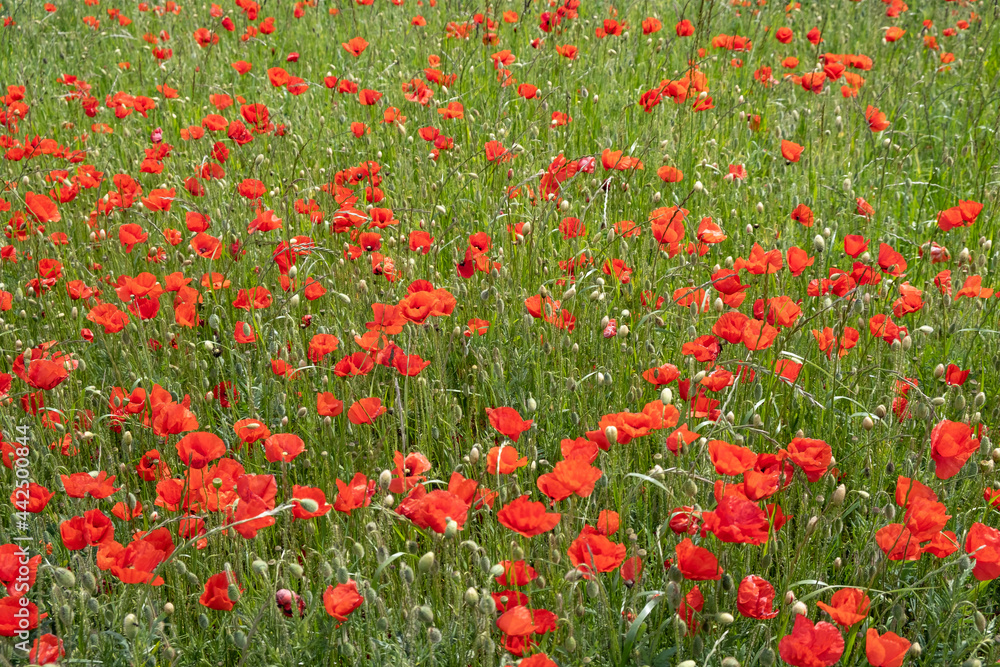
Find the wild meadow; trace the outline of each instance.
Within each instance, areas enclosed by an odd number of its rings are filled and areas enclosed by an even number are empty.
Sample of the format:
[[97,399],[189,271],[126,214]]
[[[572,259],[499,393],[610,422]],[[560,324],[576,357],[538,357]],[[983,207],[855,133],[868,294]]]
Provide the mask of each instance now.
[[997,5],[963,0],[677,1],[246,0],[139,2],[132,0],[0,0],[0,498],[0,664],[174,666],[416,665],[505,667],[980,666],[1000,661],[1000,479],[992,429],[1000,420],[1000,284],[995,280],[1000,116],[1000,28]]

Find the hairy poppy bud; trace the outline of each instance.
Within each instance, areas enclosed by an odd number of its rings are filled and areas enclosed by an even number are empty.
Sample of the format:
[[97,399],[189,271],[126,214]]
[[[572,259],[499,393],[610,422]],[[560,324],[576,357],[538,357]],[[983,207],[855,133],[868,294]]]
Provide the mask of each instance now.
[[56,568],[54,571],[54,578],[59,585],[65,588],[72,588],[76,582],[76,578],[73,572],[65,568]]
[[[138,633],[139,625],[138,619],[135,615],[130,613],[125,616],[123,622],[123,634],[129,639],[134,639]],[[206,627],[207,625],[207,616],[206,618]]]

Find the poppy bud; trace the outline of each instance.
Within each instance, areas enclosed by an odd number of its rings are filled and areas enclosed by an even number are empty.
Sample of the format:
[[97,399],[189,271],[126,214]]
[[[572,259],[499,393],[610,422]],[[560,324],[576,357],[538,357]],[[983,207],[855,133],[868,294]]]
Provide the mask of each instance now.
[[[304,571],[301,565],[295,563],[291,563],[288,567],[289,573],[295,578],[302,578]],[[230,597],[234,599],[232,595]]]
[[[74,619],[74,613],[72,608],[68,605],[63,604],[58,611],[59,620],[66,626],[71,626]],[[95,597],[90,599],[96,603]]]
[[772,648],[766,647],[759,653],[758,660],[759,664],[763,667],[770,667],[775,664],[775,654]]
[[846,487],[844,484],[840,484],[835,490],[831,499],[831,505],[838,507],[842,505],[845,499],[846,493]]
[[608,443],[617,443],[617,438],[618,433],[616,426],[610,425],[605,428],[604,433]]
[[466,591],[463,597],[464,601],[468,606],[473,607],[479,603],[480,597],[478,592],[474,587],[469,587]]
[[825,238],[821,235],[815,235],[813,242],[813,247],[815,252],[820,253],[825,252]]
[[260,559],[255,559],[252,563],[251,567],[254,572],[260,576],[264,577],[267,576],[268,566],[266,562]]
[[496,602],[492,596],[487,595],[480,598],[478,604],[478,610],[485,615],[493,615],[496,611]]
[[740,667],[740,662],[734,657],[730,656],[723,659],[722,664],[721,662],[722,667]]
[[678,662],[678,667],[697,667],[697,662],[693,660],[686,660],[679,663]]
[[694,185],[694,189],[695,191],[700,193],[704,191],[704,187],[703,183],[699,180],[697,181],[696,181]]
[[435,562],[435,553],[432,551],[423,555],[418,561],[418,571],[422,574],[426,574],[434,568]]
[[797,601],[792,607],[792,613],[795,615],[808,615],[808,608],[806,604],[801,601]]
[[63,568],[56,568],[54,571],[54,578],[59,585],[65,588],[71,588],[75,586],[76,580],[74,573],[67,569]]
[[954,406],[955,410],[960,411],[964,410],[966,405],[966,401],[964,395],[958,394],[954,401]]
[[[123,621],[123,634],[129,639],[134,639],[138,633],[139,626],[137,617],[132,613],[126,615]],[[205,625],[207,626],[207,616]]]
[[317,501],[311,498],[305,498],[297,500],[303,510],[309,513],[314,513],[318,511],[319,507]]
[[600,587],[595,580],[591,579],[591,580],[587,582],[586,588],[587,596],[593,599],[597,599],[600,595]]
[[974,398],[973,404],[976,409],[981,408],[985,404],[986,400],[986,396],[984,392],[979,392]]

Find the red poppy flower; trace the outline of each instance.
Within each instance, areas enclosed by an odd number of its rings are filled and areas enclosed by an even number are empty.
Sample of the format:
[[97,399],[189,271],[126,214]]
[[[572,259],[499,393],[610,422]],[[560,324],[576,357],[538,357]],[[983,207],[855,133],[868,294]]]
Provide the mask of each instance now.
[[511,474],[516,470],[528,465],[528,461],[527,457],[520,457],[517,449],[509,445],[491,447],[487,455],[487,472],[492,475],[503,474]]
[[193,469],[203,469],[211,462],[222,457],[226,451],[226,444],[217,436],[208,432],[194,432],[186,435],[177,442],[176,449],[181,461]]
[[529,501],[529,495],[523,495],[509,503],[499,510],[497,514],[497,519],[500,524],[528,538],[553,530],[560,520],[562,514],[545,512],[545,503]]
[[292,461],[305,450],[303,440],[297,435],[285,433],[280,433],[268,437],[264,442],[265,455],[268,461],[273,462]]
[[793,631],[779,641],[779,653],[783,661],[794,667],[828,667],[838,662],[844,651],[844,638],[834,625],[824,622],[814,623],[802,614],[796,614]]
[[972,437],[972,429],[970,425],[962,422],[954,422],[947,420],[941,420],[931,431],[931,455],[936,465],[935,472],[938,479],[949,479],[955,476],[975,452],[979,449],[980,441]]
[[486,412],[492,427],[512,441],[517,442],[521,434],[531,428],[533,420],[523,420],[519,414],[514,408],[508,407],[500,407],[498,408],[486,408]]
[[677,559],[677,565],[685,579],[695,581],[720,580],[724,570],[719,566],[717,557],[709,550],[695,545],[689,538],[686,538],[675,547]]
[[829,605],[822,602],[817,602],[817,606],[827,612],[836,623],[842,627],[849,628],[867,617],[871,601],[863,590],[855,588],[841,588],[832,597]]
[[787,162],[791,163],[799,161],[801,153],[803,152],[804,148],[803,146],[786,140],[782,140],[781,145],[781,153]]
[[602,477],[603,473],[599,468],[591,466],[588,460],[581,458],[571,458],[557,463],[552,472],[540,475],[536,483],[539,490],[554,501],[560,501],[573,495],[581,497],[588,497],[593,492],[595,483]]
[[324,593],[323,598],[324,607],[328,614],[339,621],[338,625],[348,620],[348,616],[363,604],[364,599],[360,594],[355,581],[349,579],[346,583],[328,587]]
[[348,418],[350,422],[357,425],[374,423],[374,420],[386,412],[386,408],[382,406],[381,398],[375,397],[368,397],[359,400],[352,404],[348,411]]
[[[294,519],[301,520],[315,518],[327,514],[333,507],[327,503],[325,494],[321,489],[313,487],[298,485],[293,485],[292,501],[294,504],[292,514]],[[315,510],[308,510],[302,500],[312,500],[317,506]]]
[[871,667],[901,667],[911,646],[911,642],[892,632],[886,632],[880,636],[876,628],[869,628],[866,633],[865,640],[866,656]]
[[204,586],[204,590],[199,600],[202,605],[211,609],[221,611],[229,611],[233,609],[236,602],[229,597],[229,576],[225,571],[208,578]]
[[567,551],[572,564],[588,578],[595,572],[609,572],[615,570],[626,558],[626,546],[613,542],[590,526],[585,526],[571,544]]
[[737,608],[740,614],[746,617],[762,620],[776,617],[779,612],[772,607],[775,595],[775,589],[768,581],[755,575],[749,575],[740,582],[737,593]]

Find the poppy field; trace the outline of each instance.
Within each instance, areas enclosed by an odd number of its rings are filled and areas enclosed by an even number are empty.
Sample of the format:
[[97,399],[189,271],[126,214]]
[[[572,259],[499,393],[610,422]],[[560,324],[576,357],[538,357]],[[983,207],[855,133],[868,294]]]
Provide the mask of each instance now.
[[1000,417],[1000,258],[993,250],[1000,183],[1000,27],[996,5],[958,0],[823,0],[814,4],[760,0],[462,2],[458,0],[52,0],[0,0],[0,520],[0,665],[259,666],[308,665],[542,667],[984,666],[1000,661],[1000,447],[990,442]]

